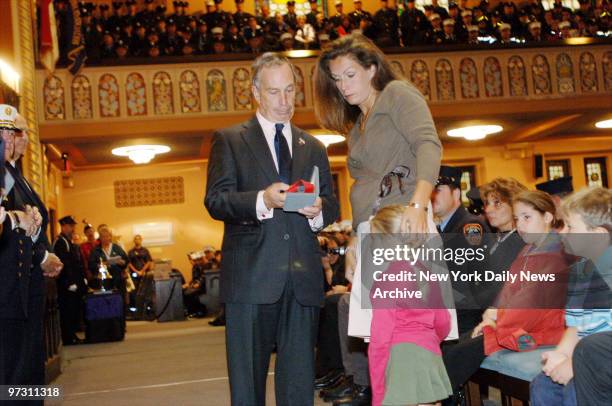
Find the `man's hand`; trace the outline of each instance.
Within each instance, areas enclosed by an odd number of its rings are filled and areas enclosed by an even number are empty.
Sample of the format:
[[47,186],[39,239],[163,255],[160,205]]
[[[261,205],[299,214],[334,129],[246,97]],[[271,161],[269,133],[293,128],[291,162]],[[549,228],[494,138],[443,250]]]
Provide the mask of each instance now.
[[320,197],[317,197],[313,205],[312,206],[308,206],[298,210],[298,214],[299,213],[310,219],[317,217],[320,213],[322,209],[322,201]]
[[543,353],[541,357],[543,362],[543,366],[542,370],[546,376],[550,376],[554,369],[568,359],[567,355],[557,350],[547,351]]
[[63,264],[59,258],[55,254],[49,253],[45,261],[41,265],[41,267],[45,276],[53,278],[57,277],[63,268]]
[[34,206],[34,207],[28,205],[27,207],[26,205],[26,214],[30,215],[33,217],[36,228],[40,228],[42,224],[42,216],[39,211],[38,207]]
[[13,215],[17,217],[19,224],[19,228],[23,229],[28,237],[30,237],[35,234],[38,228],[34,214],[30,206],[26,206],[26,211],[12,211]]
[[286,199],[286,195],[285,191],[289,188],[289,185],[281,182],[277,182],[272,184],[266,188],[263,194],[263,198],[265,206],[269,209],[279,208],[283,207]]
[[573,378],[573,369],[572,362],[571,358],[566,358],[563,362],[553,369],[549,377],[555,382],[562,385],[567,385],[569,381]]

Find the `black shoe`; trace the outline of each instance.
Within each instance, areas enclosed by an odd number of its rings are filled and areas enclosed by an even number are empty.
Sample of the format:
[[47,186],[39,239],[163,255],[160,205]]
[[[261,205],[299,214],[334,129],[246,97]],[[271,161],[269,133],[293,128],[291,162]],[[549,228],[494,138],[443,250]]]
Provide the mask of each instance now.
[[208,322],[209,325],[214,326],[225,326],[226,324],[225,318],[216,318],[211,321]]
[[372,397],[371,388],[368,386],[354,385],[353,391],[350,395],[343,398],[339,399],[333,401],[333,406],[339,406],[337,405],[348,406],[371,406]]
[[342,379],[344,375],[342,370],[334,370],[319,378],[315,379],[314,385],[316,390],[330,388],[334,386]]
[[448,398],[443,400],[442,402],[442,406],[466,406],[467,402],[464,391],[465,390],[461,389],[455,392]]
[[353,384],[352,377],[344,377],[337,385],[332,388],[327,389],[320,391],[320,397],[326,402],[331,402],[335,400],[340,399],[352,394],[354,390],[354,386]]

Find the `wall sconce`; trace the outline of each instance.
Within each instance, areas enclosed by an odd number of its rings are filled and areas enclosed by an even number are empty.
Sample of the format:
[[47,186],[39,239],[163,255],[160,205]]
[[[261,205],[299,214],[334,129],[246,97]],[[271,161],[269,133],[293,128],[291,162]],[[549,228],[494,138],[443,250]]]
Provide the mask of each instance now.
[[7,63],[4,60],[0,59],[0,79],[9,87],[14,91],[19,94],[20,75]]

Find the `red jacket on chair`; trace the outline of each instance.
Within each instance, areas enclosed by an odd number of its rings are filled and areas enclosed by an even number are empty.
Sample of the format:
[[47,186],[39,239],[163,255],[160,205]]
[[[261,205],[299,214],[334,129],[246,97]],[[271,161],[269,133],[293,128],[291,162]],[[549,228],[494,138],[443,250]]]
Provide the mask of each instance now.
[[564,310],[566,299],[568,268],[573,259],[564,253],[560,238],[557,233],[551,232],[545,241],[537,249],[532,245],[525,246],[510,268],[509,274],[517,277],[514,283],[506,282],[497,300],[498,313],[495,328],[487,326],[483,329],[485,354],[489,355],[502,349],[517,351],[525,351],[532,350],[542,345],[557,345],[565,331]]

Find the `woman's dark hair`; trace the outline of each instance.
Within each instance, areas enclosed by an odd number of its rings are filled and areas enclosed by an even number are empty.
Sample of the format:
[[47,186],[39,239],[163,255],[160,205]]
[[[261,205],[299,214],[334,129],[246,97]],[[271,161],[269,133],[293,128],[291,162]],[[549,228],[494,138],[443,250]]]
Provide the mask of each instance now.
[[331,76],[329,65],[332,60],[342,56],[350,56],[365,69],[375,66],[377,71],[371,81],[373,88],[378,91],[382,91],[390,81],[404,79],[392,66],[383,53],[372,41],[360,34],[351,34],[333,41],[321,54],[317,62],[314,77],[315,114],[321,126],[327,129],[347,134],[354,125],[360,113],[360,109],[346,102],[337,87],[335,82]]
[[527,190],[520,193],[513,197],[512,203],[522,203],[531,207],[542,215],[548,212],[554,217],[551,223],[551,227],[556,228],[563,225],[563,224],[558,217],[555,204],[551,196],[547,193],[542,191],[536,190],[535,191]]

